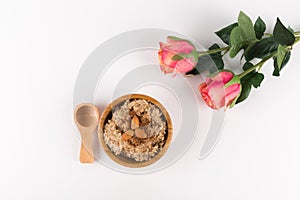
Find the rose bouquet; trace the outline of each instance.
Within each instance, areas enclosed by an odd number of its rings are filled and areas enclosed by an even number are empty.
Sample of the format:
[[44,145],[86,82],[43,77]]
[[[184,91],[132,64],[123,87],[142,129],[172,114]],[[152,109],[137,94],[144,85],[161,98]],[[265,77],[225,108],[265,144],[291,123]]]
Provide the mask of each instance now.
[[[195,47],[190,41],[172,36],[167,37],[167,43],[160,42],[160,49],[158,54],[161,70],[166,74],[170,73],[174,74],[179,73],[188,77],[200,74],[205,74],[207,80],[199,85],[199,91],[203,99],[209,107],[214,109],[231,108],[235,105],[242,102],[249,96],[251,89],[259,87],[264,78],[264,74],[260,70],[267,60],[273,60],[273,76],[279,76],[281,71],[286,65],[290,58],[293,45],[297,43],[300,39],[300,32],[296,32],[290,27],[285,27],[278,17],[272,33],[266,33],[266,25],[262,19],[258,17],[254,24],[248,16],[241,11],[236,22],[214,33],[227,45],[223,47],[216,43],[211,46],[208,51],[197,51]],[[228,53],[230,58],[236,57],[241,52],[241,65],[243,72],[239,74],[235,74],[229,69],[224,69],[224,64],[223,57]]]

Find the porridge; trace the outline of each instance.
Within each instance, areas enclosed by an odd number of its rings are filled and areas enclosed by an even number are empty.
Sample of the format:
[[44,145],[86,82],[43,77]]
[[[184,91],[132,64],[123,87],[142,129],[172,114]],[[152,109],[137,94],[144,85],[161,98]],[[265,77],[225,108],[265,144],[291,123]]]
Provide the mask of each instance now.
[[115,155],[130,158],[138,162],[142,162],[150,160],[161,151],[166,141],[166,133],[167,127],[165,117],[159,108],[146,100],[140,99],[136,99],[132,100],[128,100],[112,109],[112,117],[104,124],[103,137],[105,143]]

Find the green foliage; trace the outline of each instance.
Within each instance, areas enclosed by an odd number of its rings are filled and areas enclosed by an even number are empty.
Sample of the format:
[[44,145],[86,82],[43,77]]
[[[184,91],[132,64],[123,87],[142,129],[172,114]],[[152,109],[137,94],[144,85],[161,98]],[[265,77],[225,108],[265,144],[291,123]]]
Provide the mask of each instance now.
[[189,53],[188,54],[180,53],[177,54],[172,57],[172,60],[178,60],[176,61],[181,60],[187,58],[193,58],[193,59],[197,64],[198,60],[199,56],[198,57],[198,53],[197,51],[193,51]]
[[222,40],[222,41],[228,45],[230,45],[230,36],[232,29],[234,29],[237,25],[238,27],[238,23],[234,23],[214,33]]
[[[229,46],[229,57],[234,58],[240,51],[244,51],[241,57],[241,62],[245,61],[243,68],[244,72],[240,80],[242,86],[242,90],[240,95],[235,103],[239,103],[248,98],[252,88],[258,88],[264,79],[264,75],[258,71],[266,61],[273,57],[273,65],[274,67],[273,76],[279,76],[281,71],[289,61],[291,54],[292,45],[299,41],[300,37],[296,38],[294,30],[290,27],[286,28],[278,17],[272,34],[265,33],[266,29],[266,24],[259,16],[253,25],[252,21],[245,13],[240,12],[236,23],[233,23],[223,28],[215,33],[223,42]],[[217,53],[212,53],[209,55],[203,55],[199,57],[199,61],[195,68],[186,74],[198,74],[208,70],[210,74],[216,73],[219,70],[224,69],[223,55],[221,51]],[[218,44],[214,44],[208,50],[221,49]],[[179,59],[179,57],[174,56],[173,59]],[[254,61],[258,63],[253,66]],[[256,59],[260,59],[260,61],[255,60]]]
[[275,64],[277,65],[274,72],[275,75],[279,75],[279,73],[282,67],[283,59],[287,60],[288,50],[286,50],[286,47],[294,44],[295,40],[294,32],[292,28],[286,28],[278,18],[275,26],[273,31],[273,35],[269,35],[265,38],[264,35],[266,29],[266,25],[262,19],[258,17],[253,27],[252,23],[250,18],[244,13],[240,12],[238,19],[238,24],[234,27],[231,25],[227,27],[227,34],[230,30],[228,27],[231,27],[230,39],[230,57],[232,58],[236,56],[239,51],[244,50],[242,57],[247,61],[251,61],[255,58],[264,59],[275,53],[277,60]]
[[183,56],[179,54],[177,54],[173,56],[172,59],[173,60],[179,60],[183,59]]
[[[209,69],[210,73],[214,73],[217,70],[222,70],[224,68],[223,55],[222,56],[221,52],[216,53],[210,54],[210,58],[211,58],[215,65],[215,67],[212,67]],[[209,50],[218,49],[221,47],[216,43],[212,45],[209,49]]]
[[230,51],[230,56],[231,58],[235,57],[238,52],[242,49],[250,42],[256,40],[256,36],[254,28],[251,20],[245,13],[241,12],[240,13],[238,19],[238,26],[233,29],[230,36],[230,42],[231,46]]
[[282,23],[278,17],[277,20],[277,21],[273,31],[274,39],[279,43],[282,45],[290,45],[294,44],[295,40],[295,37],[292,31],[285,27]]
[[289,50],[285,55],[282,61],[282,63],[280,67],[278,65],[278,61],[277,56],[274,56],[273,58],[274,62],[273,66],[274,64],[274,70],[272,75],[275,76],[280,76],[280,72],[283,68],[288,62],[290,58],[291,54],[291,53]]
[[216,66],[212,59],[211,59],[210,55],[204,55],[199,57],[197,65],[194,68],[194,69],[186,73],[186,75],[195,75],[200,74],[212,68],[216,68]]
[[177,41],[184,41],[190,44],[195,48],[194,44],[190,41],[185,39],[174,36],[168,36],[169,39]]
[[277,58],[277,66],[279,70],[280,71],[282,67],[283,62],[288,52],[288,50],[284,47],[281,45],[279,45],[278,48],[276,56]]
[[[261,73],[254,71],[252,71],[245,76],[241,78],[242,91],[236,103],[237,104],[247,99],[251,91],[252,85],[254,88],[258,88],[263,80],[264,79],[264,75]],[[252,63],[248,62],[246,62],[243,67],[244,72],[254,66]]]
[[250,82],[253,87],[256,88],[260,87],[260,85],[264,78],[264,75],[261,73],[256,72],[253,77],[252,77],[247,81]]
[[279,45],[277,41],[275,41],[274,37],[266,37],[268,38],[264,38],[258,41],[252,46],[246,51],[244,56],[246,60],[246,61],[250,61],[255,58],[261,58],[261,59],[266,57],[277,51],[278,45]]
[[266,29],[266,25],[263,20],[259,17],[258,17],[254,25],[254,28],[257,40],[258,39],[262,39],[262,35],[263,36]]
[[[224,68],[223,56],[220,51],[219,52],[208,55],[203,55],[199,57],[198,62],[194,69],[186,73],[186,75],[195,75],[200,74],[208,70],[211,73],[213,73]],[[219,45],[215,43],[209,49],[209,50],[218,49],[221,47]],[[172,60],[174,58],[173,56]]]
[[247,99],[250,93],[251,89],[251,84],[246,83],[248,82],[242,82],[241,80],[242,89],[241,93],[239,97],[236,102],[236,104],[238,104],[242,102],[246,99]]

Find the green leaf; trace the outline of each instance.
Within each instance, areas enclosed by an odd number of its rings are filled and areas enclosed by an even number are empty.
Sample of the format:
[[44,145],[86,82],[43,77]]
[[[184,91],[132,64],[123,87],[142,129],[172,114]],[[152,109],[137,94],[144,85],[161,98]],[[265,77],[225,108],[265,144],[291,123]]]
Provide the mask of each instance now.
[[246,98],[247,99],[250,93],[251,89],[251,84],[250,84],[246,82],[243,83],[242,81],[241,86],[242,86],[242,90],[240,95],[236,102],[236,104],[243,102]]
[[197,65],[194,68],[194,69],[186,73],[185,75],[195,75],[200,74],[210,69],[216,69],[216,67],[215,63],[211,58],[209,55],[204,55],[199,57]]
[[[172,57],[172,60],[180,60],[186,58],[190,59],[191,58],[193,59],[195,63],[198,63],[199,59],[198,55],[200,54],[196,51],[193,51],[188,54],[183,54],[185,53],[179,54],[177,54]],[[196,75],[197,73],[198,72],[193,70],[195,70],[195,66],[192,71],[191,69],[191,71],[195,72]],[[192,74],[194,73],[190,73],[188,72],[185,74],[188,75],[187,73]]]
[[[242,67],[244,71],[245,71],[249,69],[254,66],[251,62],[247,62],[242,66],[244,67]],[[253,71],[252,70],[252,72],[253,72]]]
[[169,36],[166,38],[172,39],[170,40],[181,41],[185,41],[189,43],[190,44],[195,48],[195,46],[191,41],[184,39],[174,36]]
[[266,25],[263,20],[259,17],[258,17],[254,25],[254,28],[256,36],[257,39],[261,39],[264,34],[264,33],[266,29]]
[[[253,71],[245,76],[241,79],[242,91],[236,103],[237,104],[243,101],[248,98],[249,95],[251,90],[252,86],[255,88],[259,87],[264,78],[264,75],[261,73],[255,72]],[[245,71],[253,66],[253,64],[249,62],[246,62],[243,67],[243,68]]]
[[244,52],[241,57],[240,60],[244,59],[242,58],[246,56],[245,55],[249,54],[248,53],[253,47],[257,42],[258,41],[253,41],[249,43],[246,47],[245,49],[244,47]]
[[[245,71],[252,67],[253,66],[255,66],[250,62],[245,62],[245,63],[242,68],[243,68],[244,72]],[[254,71],[252,71],[248,74],[253,74],[257,72]]]
[[[198,62],[194,69],[186,73],[186,75],[195,75],[200,74],[208,70],[209,70],[210,74],[211,74],[220,70],[224,68],[224,63],[223,61],[221,52],[218,52],[213,54],[200,56],[198,59]],[[221,47],[219,45],[215,43],[209,49],[209,50],[218,49]],[[187,57],[184,55],[179,55],[182,56]],[[174,59],[174,55],[173,58],[171,59]]]
[[261,86],[260,85],[264,78],[264,75],[262,73],[258,73],[258,71],[252,79],[251,77],[250,83],[251,83],[253,87],[257,88]]
[[279,43],[283,45],[292,45],[295,41],[295,37],[293,33],[283,25],[279,18],[277,18],[277,21],[273,31],[274,39]]
[[274,70],[272,75],[275,76],[280,76],[280,71],[285,67],[289,60],[291,55],[291,53],[289,50],[285,55],[281,65],[280,70],[277,63],[278,61],[276,60],[278,60],[276,56],[273,57],[273,62],[274,60],[273,66],[274,64]]
[[237,102],[237,101],[239,97],[241,94],[240,94],[231,102],[233,103],[231,103],[229,108],[233,108],[235,104],[236,106]]
[[277,66],[280,72],[282,65],[283,61],[285,57],[288,52],[288,50],[284,47],[281,45],[279,45],[278,48],[276,56],[277,58]]
[[[218,70],[220,70],[224,68],[224,64],[221,52],[216,52],[218,53],[210,54],[210,56],[211,58],[215,64]],[[209,50],[218,49],[221,47],[219,45],[215,43],[215,44],[212,45],[209,49]]]
[[241,11],[238,18],[238,26],[234,28],[231,32],[230,37],[230,42],[231,46],[230,50],[230,54],[229,54],[231,58],[235,57],[238,52],[245,47],[246,44],[252,41],[256,40],[256,37],[253,25],[251,20],[246,14]]
[[245,76],[241,79],[242,84],[243,83],[247,82],[248,83],[254,87],[256,88],[259,87],[264,78],[264,75],[261,73],[256,72],[254,73],[250,73]]
[[237,27],[233,29],[230,36],[231,45],[229,54],[231,58],[235,57],[238,52],[244,47],[246,43],[243,34],[242,30],[238,27]]
[[229,45],[230,45],[230,36],[231,32],[233,29],[234,28],[239,25],[237,24],[239,23],[234,23],[214,33],[223,41],[223,42]]
[[190,71],[185,73],[185,75],[189,76],[190,75],[196,75],[200,74],[199,70],[197,68],[197,64],[196,67],[195,67]]
[[229,87],[234,84],[240,84],[240,80],[239,76],[236,75],[234,76],[233,77],[229,82],[224,85],[224,87],[225,89]]
[[264,58],[268,56],[277,51],[278,45],[279,45],[277,41],[272,37],[266,37],[268,38],[264,38],[254,44],[251,49],[247,50],[245,54],[245,57],[246,61],[249,61],[255,58]]
[[173,60],[180,60],[186,58],[193,58],[195,62],[198,62],[198,58],[199,54],[197,51],[193,51],[189,53],[179,53],[173,56],[172,59]]
[[183,56],[179,54],[177,54],[173,56],[172,59],[173,60],[179,60],[183,59]]
[[186,55],[185,58],[194,58],[194,61],[197,62],[199,57],[199,53],[197,51],[193,51],[188,54],[184,54]]
[[245,37],[249,40],[255,40],[256,38],[256,37],[252,21],[251,20],[246,14],[241,11],[239,14],[238,21],[238,27],[242,30]]

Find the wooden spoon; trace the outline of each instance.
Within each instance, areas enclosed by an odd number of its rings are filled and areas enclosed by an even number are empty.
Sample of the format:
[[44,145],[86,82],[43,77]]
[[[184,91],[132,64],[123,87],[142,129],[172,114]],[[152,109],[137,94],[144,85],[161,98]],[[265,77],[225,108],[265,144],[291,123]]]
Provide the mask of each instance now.
[[80,162],[85,163],[92,163],[94,160],[92,145],[92,135],[94,131],[98,124],[100,114],[99,113],[98,107],[92,104],[86,103],[82,103],[84,104],[80,104],[75,108],[74,113],[74,120],[79,131],[81,135],[82,143],[81,141],[80,158]]

